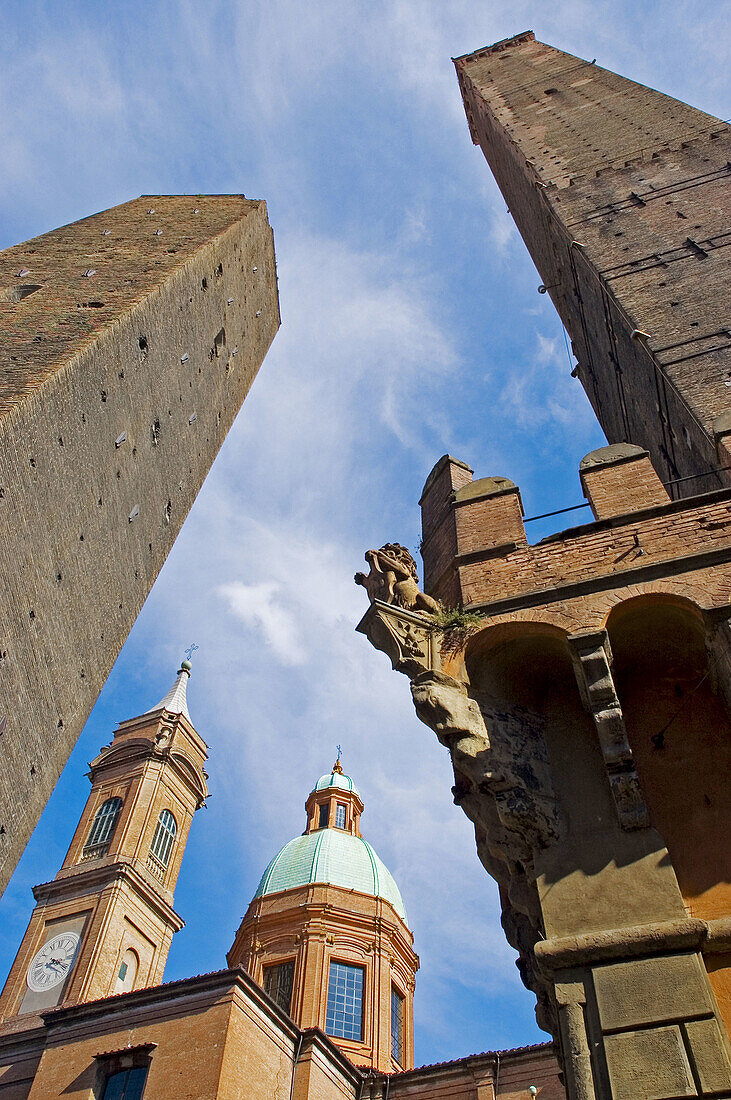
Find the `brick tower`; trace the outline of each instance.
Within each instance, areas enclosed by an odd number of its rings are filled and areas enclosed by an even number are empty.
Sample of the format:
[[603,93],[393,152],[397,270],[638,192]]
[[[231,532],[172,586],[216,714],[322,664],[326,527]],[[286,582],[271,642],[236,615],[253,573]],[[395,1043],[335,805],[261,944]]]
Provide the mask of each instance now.
[[728,228],[731,143],[727,124],[674,99],[535,40],[531,31],[455,60],[472,138],[482,149],[542,279],[570,335],[578,363],[577,372],[610,443],[630,442],[647,449],[663,482],[688,478],[670,489],[673,496],[686,495],[729,484],[729,475],[707,471],[731,465],[731,335],[726,314],[729,279]]
[[242,964],[301,1028],[318,1027],[332,1037],[352,1062],[388,1073],[413,1069],[413,995],[418,961],[397,884],[370,845],[361,836],[359,824],[364,804],[350,777],[343,774],[339,759],[331,772],[321,777],[306,801],[307,824],[304,834],[285,845],[268,865],[227,958],[230,967]]
[[0,667],[0,891],[4,888],[129,630],[246,395],[279,324],[273,243],[264,203],[237,196],[146,196],[0,252],[0,584],[3,593]]
[[156,985],[160,983],[173,934],[184,924],[173,908],[174,890],[194,812],[203,804],[207,794],[205,763],[208,749],[192,724],[185,696],[191,664],[184,660],[174,685],[164,698],[149,712],[121,723],[112,741],[90,765],[91,792],[64,862],[54,880],[33,888],[37,903],[0,999],[0,1019],[41,1012],[54,1005],[80,1003]]

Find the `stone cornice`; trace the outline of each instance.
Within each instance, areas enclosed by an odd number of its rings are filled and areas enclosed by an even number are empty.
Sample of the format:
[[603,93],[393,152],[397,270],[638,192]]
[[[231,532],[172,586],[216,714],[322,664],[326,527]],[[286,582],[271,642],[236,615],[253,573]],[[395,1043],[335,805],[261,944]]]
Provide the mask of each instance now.
[[243,968],[237,967],[188,978],[84,1003],[53,1008],[40,1014],[52,1039],[54,1030],[77,1025],[87,1026],[92,1020],[105,1019],[105,1026],[116,1014],[141,1013],[155,1009],[159,1002],[171,1008],[185,999],[207,998],[211,1002],[226,992],[238,990],[243,993],[277,1023],[293,1040],[300,1033],[293,1022],[250,976]]
[[302,1042],[300,1052],[300,1059],[307,1050],[316,1050],[333,1062],[337,1063],[339,1069],[349,1080],[352,1085],[359,1086],[367,1072],[354,1065],[337,1045],[322,1031],[316,1027],[306,1029],[301,1032]]
[[724,953],[731,948],[731,918],[721,918],[710,920],[689,917],[684,919],[670,920],[540,941],[534,947],[535,958],[543,969],[550,972],[606,959],[619,959],[660,954],[676,950],[700,948],[706,954]]
[[33,895],[38,904],[50,904],[59,900],[69,893],[69,886],[74,885],[74,897],[82,897],[88,894],[96,893],[120,879],[126,880],[133,890],[168,924],[177,932],[183,927],[185,922],[173,908],[137,870],[132,864],[119,861],[111,864],[81,870],[33,887]]
[[134,763],[157,762],[170,768],[195,796],[197,801],[197,808],[203,805],[208,794],[205,775],[193,760],[185,753],[174,739],[169,743],[162,747],[153,739],[141,736],[110,743],[89,765],[89,777],[92,783],[100,782],[101,773],[107,770],[122,766],[127,772]]
[[[299,900],[289,908],[268,908],[266,902],[286,897],[291,891],[284,891],[255,899],[240,926],[245,933],[249,925],[256,929],[257,939],[263,932],[281,931],[301,932],[303,925],[319,921],[323,923],[322,934],[332,926],[371,938],[374,932],[374,922],[382,922],[385,926],[381,931],[388,935],[407,959],[418,958],[413,948],[413,935],[386,899],[329,885],[314,884],[321,889],[339,892],[344,899],[343,905],[338,905],[329,900],[317,901],[312,899],[311,893],[312,887],[298,888],[297,893],[307,892],[310,896],[304,901]],[[354,895],[373,901],[375,911],[380,903],[387,913],[355,913],[349,903]],[[313,935],[313,930],[309,929],[308,934]]]

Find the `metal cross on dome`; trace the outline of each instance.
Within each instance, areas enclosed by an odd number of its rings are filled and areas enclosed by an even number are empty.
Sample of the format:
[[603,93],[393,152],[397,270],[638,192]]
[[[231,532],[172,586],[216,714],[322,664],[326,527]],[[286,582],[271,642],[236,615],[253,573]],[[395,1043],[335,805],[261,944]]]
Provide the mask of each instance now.
[[192,659],[192,655],[194,651],[198,650],[200,648],[197,644],[193,643],[184,651],[189,661]]
[[340,759],[342,754],[342,750],[340,744],[338,744],[337,747],[337,756],[338,760]]

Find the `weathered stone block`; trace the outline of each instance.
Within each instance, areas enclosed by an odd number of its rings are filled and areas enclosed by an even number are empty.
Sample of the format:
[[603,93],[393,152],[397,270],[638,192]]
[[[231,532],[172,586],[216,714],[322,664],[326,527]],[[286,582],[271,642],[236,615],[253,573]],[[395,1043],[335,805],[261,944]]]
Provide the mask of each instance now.
[[694,1097],[698,1095],[694,1085],[690,1067],[679,1027],[672,1026],[608,1036],[606,1040],[605,1049],[612,1086],[613,1100],[665,1100],[669,1098]]
[[697,1015],[710,1014],[713,1010],[708,990],[707,981],[699,956],[694,954],[685,954],[622,962],[596,968],[593,976],[602,1027],[605,1031]]
[[731,1065],[726,1047],[716,1019],[694,1021],[684,1025],[688,1039],[692,1058],[703,1092],[719,1092],[727,1088],[731,1079]]

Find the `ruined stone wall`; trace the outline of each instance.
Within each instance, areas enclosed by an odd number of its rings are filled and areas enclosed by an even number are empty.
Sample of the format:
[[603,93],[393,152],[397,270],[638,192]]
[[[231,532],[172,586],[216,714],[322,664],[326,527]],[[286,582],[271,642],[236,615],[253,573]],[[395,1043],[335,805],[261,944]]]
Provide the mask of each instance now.
[[237,196],[157,197],[141,198],[0,253],[0,584],[3,628],[0,655],[0,887],[4,888],[123,643],[256,374],[279,323],[273,242],[264,204]]
[[728,126],[712,116],[540,42],[529,32],[455,61],[473,140],[481,146],[544,283],[571,337],[581,381],[610,443],[628,441],[647,448],[663,481],[703,474],[672,489],[672,495],[688,495],[728,483],[728,476],[706,473],[728,461],[716,438],[730,401],[731,343],[726,321],[729,274],[729,168],[731,145]]

